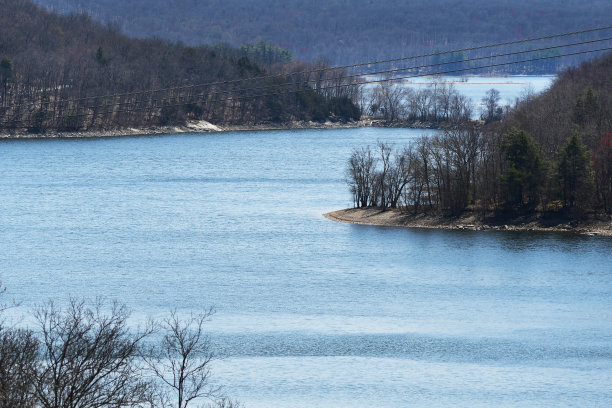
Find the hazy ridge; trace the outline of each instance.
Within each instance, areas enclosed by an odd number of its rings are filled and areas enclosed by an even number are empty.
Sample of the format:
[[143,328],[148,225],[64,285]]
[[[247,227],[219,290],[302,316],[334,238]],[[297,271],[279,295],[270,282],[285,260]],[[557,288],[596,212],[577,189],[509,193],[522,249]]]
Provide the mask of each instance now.
[[[399,0],[312,0],[307,2],[295,0],[209,0],[136,0],[128,2],[117,0],[36,0],[36,2],[61,13],[86,12],[97,20],[114,23],[129,35],[141,37],[159,37],[194,45],[203,44],[227,43],[235,46],[262,40],[288,48],[298,59],[311,60],[321,57],[328,59],[334,65],[410,55],[442,49],[447,50],[471,45],[518,39],[608,25],[612,12],[612,2],[601,0],[584,2],[569,0],[501,1],[475,0],[467,2],[452,0],[417,0],[408,2]],[[529,68],[512,68],[512,72],[538,73],[555,71],[576,63],[581,57],[556,61],[554,66],[540,65]]]

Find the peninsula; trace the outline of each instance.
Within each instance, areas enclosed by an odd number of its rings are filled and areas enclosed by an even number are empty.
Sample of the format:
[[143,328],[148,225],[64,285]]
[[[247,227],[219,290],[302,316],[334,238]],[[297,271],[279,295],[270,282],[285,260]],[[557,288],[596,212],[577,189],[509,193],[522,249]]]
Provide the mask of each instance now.
[[520,216],[510,219],[493,215],[485,216],[471,212],[466,212],[458,216],[451,216],[420,214],[415,215],[398,209],[364,208],[353,208],[330,212],[323,215],[328,219],[339,222],[364,225],[392,227],[418,228],[452,230],[497,231],[526,231],[574,233],[592,236],[612,236],[612,218],[608,215],[591,216],[581,220],[577,220],[566,217],[556,216],[545,217],[536,214],[527,216]]
[[603,235],[612,235],[612,95],[609,90],[612,83],[612,54],[608,54],[577,67],[564,71],[546,92],[536,96],[527,96],[505,111],[497,105],[498,97],[493,89],[489,93],[481,125],[470,120],[435,135],[414,139],[402,147],[379,141],[374,147],[368,146],[354,149],[347,161],[345,176],[355,209],[331,212],[325,216],[337,221],[361,224],[456,229],[498,229],[564,231]]

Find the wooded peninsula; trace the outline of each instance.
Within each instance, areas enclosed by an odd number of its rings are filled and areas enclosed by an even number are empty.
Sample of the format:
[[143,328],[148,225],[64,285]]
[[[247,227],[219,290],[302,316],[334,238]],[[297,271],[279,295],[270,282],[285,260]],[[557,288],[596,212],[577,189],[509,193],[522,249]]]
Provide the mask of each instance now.
[[498,109],[494,92],[482,100],[485,106],[490,106],[489,114],[483,110],[484,125],[469,121],[445,130],[443,134],[420,138],[407,146],[397,147],[380,141],[374,149],[369,146],[354,150],[347,163],[346,178],[356,208],[376,208],[380,214],[388,209],[404,214],[394,221],[370,211],[349,211],[327,214],[330,218],[346,222],[417,226],[416,217],[435,214],[438,219],[423,222],[421,226],[460,227],[523,225],[528,229],[547,229],[562,225],[561,230],[578,229],[580,222],[601,224],[609,231],[612,202],[612,54],[562,72],[547,92],[537,96],[528,95],[505,111]]

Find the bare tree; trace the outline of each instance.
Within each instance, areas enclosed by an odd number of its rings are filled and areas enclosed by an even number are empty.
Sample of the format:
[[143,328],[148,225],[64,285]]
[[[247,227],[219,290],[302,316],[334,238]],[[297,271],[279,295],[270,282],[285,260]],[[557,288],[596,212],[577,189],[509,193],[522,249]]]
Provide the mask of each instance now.
[[[30,330],[15,329],[6,327],[2,319],[0,322],[0,408],[28,408],[34,406],[32,397],[33,389],[33,382],[36,364],[38,343]],[[5,293],[6,289],[0,282],[0,296]],[[0,313],[10,307],[0,303]]]
[[461,123],[469,121],[471,119],[473,108],[471,101],[468,97],[456,93],[451,96],[450,103],[450,118],[449,118],[452,123]]
[[[176,311],[172,311],[169,317],[160,324],[163,334],[160,346],[155,347],[144,357],[151,371],[161,382],[167,390],[161,392],[159,404],[163,407],[187,408],[192,401],[199,399],[215,400],[220,398],[220,388],[211,384],[211,363],[214,358],[209,337],[205,333],[204,326],[215,311],[211,308],[200,314],[192,314],[187,318],[182,320]],[[219,399],[216,404],[222,407],[237,407],[236,403],[226,399]]]
[[401,118],[405,112],[405,101],[408,95],[411,91],[407,88],[401,85],[392,83],[390,80],[379,83],[372,92],[371,99],[371,111],[374,116],[378,111],[385,120],[392,122]]
[[353,150],[347,164],[346,177],[346,181],[353,195],[353,202],[356,207],[365,207],[369,205],[372,199],[372,188],[374,183],[377,161],[369,147],[358,149]]
[[432,172],[431,143],[427,136],[421,136],[415,143],[410,145],[405,148],[403,154],[407,157],[410,164],[409,169],[409,183],[403,191],[404,203],[408,208],[412,204],[414,213],[418,213],[423,198],[427,200],[430,211],[433,207],[433,200],[431,187],[432,181]]
[[29,408],[35,406],[34,391],[34,383],[38,353],[38,343],[32,331],[19,329],[5,329],[0,326],[0,408]]
[[411,171],[411,156],[407,147],[402,151],[395,150],[393,157],[393,161],[387,174],[387,182],[386,184],[388,192],[387,202],[390,208],[396,208],[406,185],[410,182],[412,176]]
[[210,408],[241,408],[242,406],[240,403],[225,397],[219,400],[210,406]]
[[499,91],[496,89],[492,88],[487,91],[485,96],[481,100],[481,119],[488,123],[493,121],[500,120],[503,110],[499,104],[499,102],[501,99]]
[[72,299],[64,310],[49,301],[34,312],[40,328],[41,355],[38,372],[34,387],[39,406],[46,408],[60,408],[135,407],[149,401],[150,384],[143,380],[139,363],[141,341],[153,331],[150,327],[138,332],[129,332],[127,326],[128,312],[125,306],[114,303],[110,305],[110,312],[104,313],[105,306],[102,301],[95,302],[93,307],[87,307],[85,302]]
[[[17,306],[19,306],[19,302],[12,301],[11,304],[8,304],[0,302],[0,313],[1,313],[10,308]],[[6,287],[2,285],[4,284],[0,281],[0,295],[2,295],[6,293]],[[0,330],[2,327],[2,322],[0,319]]]
[[386,207],[395,208],[402,195],[403,190],[410,178],[410,155],[405,151],[400,151],[393,148],[390,144],[380,141],[377,144],[380,157],[379,163],[383,166],[376,174],[375,190],[378,192],[379,198],[378,202],[381,207]]
[[381,207],[386,207],[389,196],[388,192],[389,186],[389,174],[391,170],[391,157],[392,149],[391,145],[381,141],[378,141],[377,146],[380,157],[380,162],[383,168],[376,172],[376,184],[375,189],[378,193],[378,199],[375,201],[379,202]]

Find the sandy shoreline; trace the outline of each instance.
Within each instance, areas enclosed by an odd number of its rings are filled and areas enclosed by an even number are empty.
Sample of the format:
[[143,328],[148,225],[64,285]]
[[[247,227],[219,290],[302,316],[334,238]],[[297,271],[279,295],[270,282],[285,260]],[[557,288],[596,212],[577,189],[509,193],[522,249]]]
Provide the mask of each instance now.
[[218,126],[205,121],[198,121],[190,122],[183,126],[161,126],[137,128],[133,128],[111,129],[107,130],[101,129],[66,132],[60,131],[47,131],[43,133],[30,133],[20,130],[12,132],[0,131],[0,139],[35,139],[58,138],[93,138],[135,136],[160,135],[183,133],[197,133],[243,131],[306,129],[329,129],[352,128],[373,126],[375,122],[368,120],[353,122],[326,122],[322,123],[299,121],[277,124],[227,125]]
[[126,137],[157,135],[164,135],[182,133],[196,133],[250,131],[288,130],[307,129],[345,129],[367,127],[390,127],[420,129],[430,129],[439,127],[437,123],[396,121],[395,123],[377,119],[363,119],[359,121],[339,122],[326,122],[296,121],[281,123],[247,124],[241,125],[215,125],[206,121],[193,121],[181,126],[162,126],[135,128],[85,130],[68,132],[51,130],[41,133],[30,133],[24,130],[19,130],[10,132],[0,130],[0,139],[40,139],[63,138],[85,138]]
[[545,219],[537,216],[523,217],[505,221],[488,218],[484,219],[478,215],[470,212],[456,217],[420,214],[416,215],[407,214],[397,210],[383,210],[376,208],[357,208],[334,211],[323,215],[327,218],[334,221],[354,224],[382,226],[455,230],[496,230],[558,232],[581,234],[593,236],[612,236],[612,218],[608,216],[602,216],[598,218],[592,218],[582,221],[570,221],[566,219],[555,219],[549,218]]

